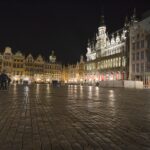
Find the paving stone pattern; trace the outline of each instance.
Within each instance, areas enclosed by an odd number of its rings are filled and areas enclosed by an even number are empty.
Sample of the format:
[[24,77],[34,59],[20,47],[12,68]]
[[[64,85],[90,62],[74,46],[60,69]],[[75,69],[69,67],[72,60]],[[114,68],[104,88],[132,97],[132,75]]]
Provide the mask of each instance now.
[[74,86],[52,87],[48,85],[12,85],[8,91],[0,91],[0,150],[150,150],[150,90],[122,89],[124,88],[102,88],[87,86]]

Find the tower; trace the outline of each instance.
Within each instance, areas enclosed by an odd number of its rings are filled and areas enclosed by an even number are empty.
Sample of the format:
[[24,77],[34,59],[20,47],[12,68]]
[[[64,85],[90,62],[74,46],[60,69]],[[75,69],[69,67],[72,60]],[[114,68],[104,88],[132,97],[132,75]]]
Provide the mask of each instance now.
[[80,63],[84,63],[84,58],[82,54],[80,57]]
[[106,41],[107,37],[106,32],[106,27],[104,19],[104,17],[103,13],[101,13],[100,24],[99,28],[98,29],[97,39],[96,37],[97,41],[97,46],[98,50],[101,50],[105,48],[106,46]]
[[55,57],[54,52],[53,50],[49,58],[49,59],[51,63],[55,63],[56,61],[56,55]]

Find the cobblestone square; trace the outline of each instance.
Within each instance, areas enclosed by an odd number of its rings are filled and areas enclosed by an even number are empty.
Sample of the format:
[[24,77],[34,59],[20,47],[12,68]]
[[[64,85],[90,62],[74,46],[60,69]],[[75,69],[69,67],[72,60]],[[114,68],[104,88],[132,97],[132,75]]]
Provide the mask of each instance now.
[[118,88],[103,88],[88,86],[72,86],[52,87],[49,85],[39,85],[37,84],[33,85],[12,85],[8,91],[0,91],[0,150],[150,150],[150,90],[142,90]]

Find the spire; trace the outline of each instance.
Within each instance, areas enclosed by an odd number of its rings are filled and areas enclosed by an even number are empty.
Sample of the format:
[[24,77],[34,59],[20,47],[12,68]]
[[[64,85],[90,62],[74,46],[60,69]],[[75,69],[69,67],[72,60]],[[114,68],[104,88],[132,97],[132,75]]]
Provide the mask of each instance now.
[[136,20],[136,8],[134,8],[133,15],[133,20]]
[[54,56],[54,50],[52,50],[52,56]]
[[55,63],[56,61],[56,57],[54,53],[54,51],[52,51],[51,56],[50,54],[49,59],[51,63]]
[[128,19],[127,15],[125,18],[124,27],[127,27],[129,22]]
[[119,42],[120,40],[120,36],[118,31],[116,37],[116,42]]
[[137,22],[137,21],[136,8],[134,8],[133,15],[131,18],[132,22],[133,24],[133,22]]
[[88,43],[87,46],[90,47],[91,47],[91,43],[90,39],[88,39]]
[[105,26],[104,16],[104,12],[102,7],[101,12],[100,23],[100,27],[103,26]]

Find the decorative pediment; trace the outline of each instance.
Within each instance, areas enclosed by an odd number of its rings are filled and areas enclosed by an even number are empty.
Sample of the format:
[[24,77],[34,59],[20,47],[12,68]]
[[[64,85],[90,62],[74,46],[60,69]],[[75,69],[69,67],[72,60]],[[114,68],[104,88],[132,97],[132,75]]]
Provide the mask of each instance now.
[[7,54],[12,55],[12,49],[9,47],[5,47],[4,54],[4,55]]
[[40,54],[35,61],[41,63],[45,62],[44,61],[42,56]]
[[34,60],[33,56],[30,54],[26,57],[26,61],[28,61],[33,62]]
[[115,41],[114,34],[112,34],[111,43],[111,45],[115,44]]

